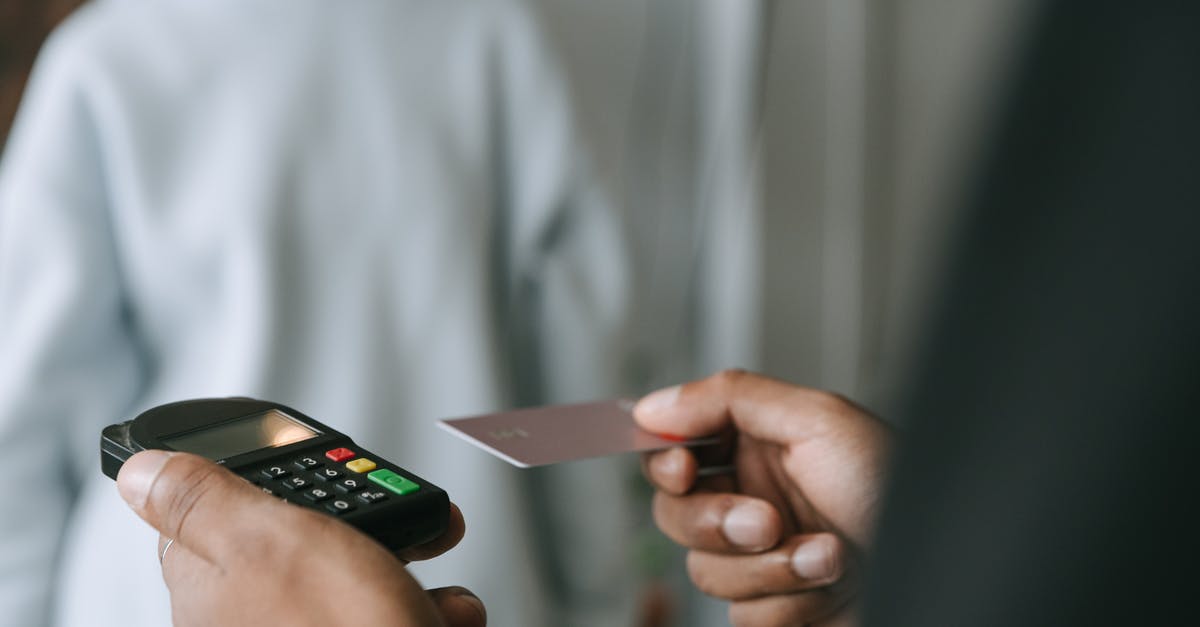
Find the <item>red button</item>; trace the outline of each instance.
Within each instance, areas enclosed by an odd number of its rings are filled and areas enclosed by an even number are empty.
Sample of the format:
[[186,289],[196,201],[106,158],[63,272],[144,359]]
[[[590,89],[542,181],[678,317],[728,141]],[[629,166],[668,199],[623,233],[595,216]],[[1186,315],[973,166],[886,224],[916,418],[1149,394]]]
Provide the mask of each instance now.
[[356,453],[348,448],[342,447],[330,450],[325,453],[325,456],[329,459],[335,462],[341,462],[352,458],[356,456]]

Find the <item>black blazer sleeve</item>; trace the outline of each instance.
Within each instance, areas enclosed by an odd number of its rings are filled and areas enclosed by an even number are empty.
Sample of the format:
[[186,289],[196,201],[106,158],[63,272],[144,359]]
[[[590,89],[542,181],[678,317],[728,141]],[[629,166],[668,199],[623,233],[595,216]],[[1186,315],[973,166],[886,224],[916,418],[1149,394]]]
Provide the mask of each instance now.
[[910,424],[895,464],[867,586],[865,623],[878,626],[1169,625],[1200,612],[1194,603],[1197,561],[1195,511],[1200,443],[1200,47],[1200,2],[1047,2],[970,200],[971,213],[928,336],[902,422]]

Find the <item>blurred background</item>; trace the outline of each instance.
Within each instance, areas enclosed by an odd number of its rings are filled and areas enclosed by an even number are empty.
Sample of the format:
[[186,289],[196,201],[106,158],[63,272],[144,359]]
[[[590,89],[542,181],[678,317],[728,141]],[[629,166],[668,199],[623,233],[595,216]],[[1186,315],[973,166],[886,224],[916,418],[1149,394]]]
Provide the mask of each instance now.
[[[1003,83],[1008,60],[1020,42],[1028,2],[1021,0],[810,0],[787,2],[736,0],[531,0],[513,5],[532,14],[563,83],[578,131],[576,148],[588,155],[589,175],[621,218],[631,268],[628,324],[616,375],[619,388],[630,395],[732,366],[756,369],[802,384],[837,390],[887,417],[926,292],[956,215],[950,210],[971,176],[972,153]],[[558,608],[538,615],[544,624],[724,625],[723,607],[692,592],[684,581],[681,557],[651,530],[634,462],[605,460],[515,476],[544,522],[540,532],[558,547],[596,543],[597,534],[633,546],[626,583],[569,575],[579,556],[552,549],[532,567],[558,583],[543,587],[546,596],[492,600],[475,586],[503,624],[538,624],[526,611],[531,604]],[[81,3],[70,0],[4,0],[0,7],[0,138],[6,136],[43,37]],[[578,519],[589,516],[554,495],[577,492],[598,474],[620,477],[621,528],[597,533]],[[552,399],[582,400],[592,393],[584,385]],[[464,507],[469,515],[486,521],[486,513]]]
[[83,2],[75,0],[7,0],[0,5],[0,130],[0,138],[6,138],[35,58],[43,41],[51,29]]
[[584,128],[606,175],[618,182],[623,206],[639,218],[665,222],[670,214],[702,231],[693,269],[702,317],[689,341],[660,353],[684,356],[686,375],[744,363],[786,378],[844,392],[882,409],[891,394],[888,365],[903,357],[917,295],[951,219],[947,213],[969,173],[970,157],[1019,36],[1028,3],[1012,0],[882,2],[867,0],[786,2],[662,1],[571,2],[544,0],[536,4],[566,64]]

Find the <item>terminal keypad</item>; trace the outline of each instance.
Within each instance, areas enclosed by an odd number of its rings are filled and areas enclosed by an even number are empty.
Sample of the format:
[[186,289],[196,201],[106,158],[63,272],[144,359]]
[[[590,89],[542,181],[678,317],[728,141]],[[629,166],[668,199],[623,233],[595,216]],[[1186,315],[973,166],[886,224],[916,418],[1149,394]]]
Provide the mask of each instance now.
[[345,515],[363,508],[376,507],[394,497],[401,497],[419,490],[420,485],[389,469],[379,467],[376,461],[347,448],[341,447],[326,451],[314,451],[286,462],[272,461],[257,469],[241,475],[267,494],[281,497],[287,502],[326,511],[338,515]]

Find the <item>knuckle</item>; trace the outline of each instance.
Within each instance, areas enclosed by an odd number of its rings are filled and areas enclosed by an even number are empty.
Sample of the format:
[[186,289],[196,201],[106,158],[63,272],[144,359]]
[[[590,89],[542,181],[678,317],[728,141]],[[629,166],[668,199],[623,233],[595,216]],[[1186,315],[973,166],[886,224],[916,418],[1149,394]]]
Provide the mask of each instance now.
[[809,404],[815,414],[811,429],[816,433],[828,433],[837,431],[845,425],[847,419],[852,419],[862,412],[854,402],[839,393],[821,390],[813,390],[809,399]]
[[856,407],[850,399],[840,393],[822,390],[816,392],[816,403],[825,413],[835,415],[842,415]]
[[750,376],[749,372],[743,369],[737,368],[730,368],[719,371],[711,378],[725,389],[729,389],[739,387],[740,383]]

